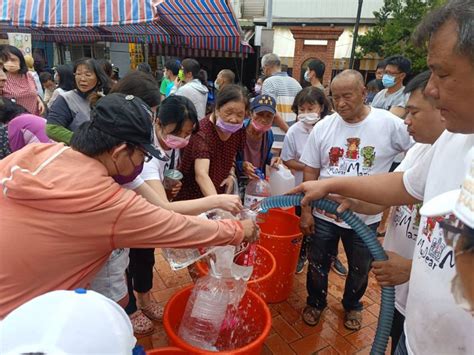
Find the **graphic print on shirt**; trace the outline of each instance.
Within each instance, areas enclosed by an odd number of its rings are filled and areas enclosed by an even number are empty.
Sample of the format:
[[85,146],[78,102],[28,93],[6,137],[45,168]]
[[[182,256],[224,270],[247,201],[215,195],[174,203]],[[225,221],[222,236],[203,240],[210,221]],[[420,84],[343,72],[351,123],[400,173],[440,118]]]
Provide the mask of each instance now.
[[[444,219],[444,217],[430,217],[422,219],[422,232],[417,241],[417,246],[414,257],[417,257],[422,259],[428,267],[434,270],[448,268],[454,268],[454,250],[446,244],[444,238],[442,229],[440,227],[438,222]],[[449,218],[455,218],[454,215],[450,215]]]
[[420,223],[421,216],[419,212],[422,204],[417,204],[413,205],[406,205],[398,206],[394,209],[392,223],[395,228],[399,227],[404,229],[406,237],[414,242],[416,241],[419,227]]
[[353,176],[362,175],[370,175],[375,162],[376,154],[375,147],[370,145],[361,147],[361,139],[357,137],[350,137],[346,139],[346,150],[342,147],[331,147],[328,152],[329,158],[329,164],[328,171],[330,175],[349,175]]

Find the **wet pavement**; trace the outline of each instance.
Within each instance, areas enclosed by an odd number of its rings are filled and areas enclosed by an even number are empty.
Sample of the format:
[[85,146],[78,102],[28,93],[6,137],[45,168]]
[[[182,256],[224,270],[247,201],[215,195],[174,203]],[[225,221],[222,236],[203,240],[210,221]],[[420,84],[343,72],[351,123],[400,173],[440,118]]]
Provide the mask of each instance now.
[[[364,306],[362,328],[358,331],[352,331],[345,328],[343,324],[343,310],[341,301],[344,290],[345,277],[331,271],[329,276],[328,299],[328,308],[323,315],[319,324],[314,327],[307,326],[301,319],[301,313],[306,304],[306,266],[305,271],[295,276],[294,286],[290,296],[285,302],[269,305],[272,316],[272,328],[263,348],[262,354],[286,355],[291,354],[369,354],[375,333],[380,305],[380,290],[372,274],[369,280],[369,286],[362,300]],[[155,300],[164,306],[170,297],[179,290],[193,283],[187,269],[172,271],[157,248],[154,281],[152,293]],[[148,350],[167,346],[168,342],[166,334],[161,323],[157,322],[155,326],[156,330],[151,336],[139,338],[138,342]],[[339,257],[347,267],[345,255],[341,248]]]

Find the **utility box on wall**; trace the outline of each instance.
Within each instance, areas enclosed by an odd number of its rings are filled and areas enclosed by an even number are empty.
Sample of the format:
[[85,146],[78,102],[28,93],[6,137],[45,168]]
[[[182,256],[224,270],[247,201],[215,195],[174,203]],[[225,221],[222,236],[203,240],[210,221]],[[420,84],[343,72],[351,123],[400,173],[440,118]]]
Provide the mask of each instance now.
[[255,39],[254,44],[255,42],[255,46],[259,46],[261,47],[260,51],[260,55],[262,56],[266,54],[271,53],[273,52],[274,42],[274,30],[272,29],[263,28],[262,26],[256,26]]

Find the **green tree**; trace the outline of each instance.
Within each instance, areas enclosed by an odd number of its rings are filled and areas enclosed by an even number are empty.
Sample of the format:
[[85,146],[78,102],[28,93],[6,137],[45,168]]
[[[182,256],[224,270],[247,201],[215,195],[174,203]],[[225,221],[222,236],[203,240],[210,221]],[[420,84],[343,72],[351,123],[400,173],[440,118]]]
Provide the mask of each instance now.
[[371,27],[365,35],[359,36],[357,53],[359,57],[363,57],[369,54],[376,54],[382,57],[387,57],[391,55],[398,54],[405,56],[411,60],[414,74],[427,69],[426,58],[427,53],[426,48],[415,47],[410,39],[415,29],[427,12],[445,2],[445,0],[384,0],[384,5],[379,11],[373,12],[376,19],[376,25]]

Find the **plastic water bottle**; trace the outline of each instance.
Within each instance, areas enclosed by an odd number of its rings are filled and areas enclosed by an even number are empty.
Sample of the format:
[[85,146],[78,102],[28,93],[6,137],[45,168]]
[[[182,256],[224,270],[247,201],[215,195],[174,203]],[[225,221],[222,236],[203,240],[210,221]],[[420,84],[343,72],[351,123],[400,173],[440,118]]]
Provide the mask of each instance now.
[[252,179],[248,184],[245,191],[244,206],[248,208],[252,208],[259,202],[265,198],[271,196],[271,189],[270,184],[266,181],[262,172],[258,169],[256,169],[255,172],[259,179]]
[[[179,270],[184,268],[194,263],[208,255],[214,251],[216,247],[203,247],[201,248],[162,248],[162,253],[164,257],[170,265],[171,269],[175,270]],[[236,219],[233,215],[228,212],[219,209],[215,209],[207,212],[207,213],[199,215],[200,218],[207,219],[215,220],[228,219]]]
[[295,178],[289,169],[286,168],[279,164],[278,169],[271,169],[269,181],[271,187],[272,195],[282,195],[286,193],[290,190],[295,186]]
[[[245,281],[233,279],[231,271],[235,249],[232,245],[231,246],[219,247],[215,250],[216,258],[216,264],[211,260],[211,268],[209,274],[196,282],[191,295],[186,306],[185,310],[178,333],[181,338],[193,346],[212,351],[218,351],[216,343],[222,330],[227,328],[229,324],[224,324],[229,306],[233,307],[237,307],[245,291]],[[227,321],[232,327],[232,321]]]

